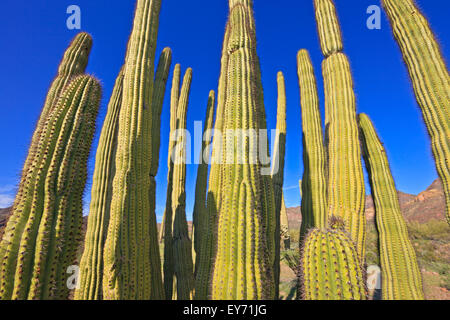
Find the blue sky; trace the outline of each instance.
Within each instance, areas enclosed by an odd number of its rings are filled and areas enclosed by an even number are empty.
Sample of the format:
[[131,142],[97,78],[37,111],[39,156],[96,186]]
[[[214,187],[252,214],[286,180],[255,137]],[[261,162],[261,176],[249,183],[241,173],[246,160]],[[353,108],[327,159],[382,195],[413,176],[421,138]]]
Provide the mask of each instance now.
[[[101,79],[104,90],[96,137],[89,162],[89,176],[85,199],[87,207],[96,146],[114,81],[124,59],[126,43],[132,26],[134,1],[78,0],[65,1],[61,0],[3,0],[0,15],[2,35],[0,90],[0,207],[8,206],[13,198],[31,137],[50,83],[54,76],[63,52],[77,31],[66,28],[66,8],[74,3],[82,9],[82,30],[93,34],[94,44],[87,71]],[[379,0],[335,0],[344,38],[344,50],[351,62],[357,100],[357,111],[367,113],[372,119],[385,145],[398,190],[415,194],[425,189],[437,176],[425,127],[413,94],[407,72],[383,11],[380,30],[368,30],[366,8],[371,5],[380,5]],[[287,96],[287,148],[284,186],[287,206],[297,206],[300,202],[298,182],[302,175],[301,117],[296,69],[296,52],[303,47],[310,51],[318,82],[321,105],[323,113],[323,83],[321,75],[322,56],[317,36],[312,0],[283,0],[275,1],[255,0],[255,12],[259,55],[261,63],[268,128],[276,128],[276,73],[280,70],[285,73]],[[173,63],[180,63],[183,71],[188,67],[193,67],[193,78],[188,115],[188,129],[193,131],[194,121],[203,121],[209,89],[217,89],[222,42],[228,7],[227,0],[200,1],[163,0],[158,41],[157,56],[166,45],[173,49]],[[417,0],[427,17],[441,45],[444,56],[448,59],[450,52],[449,18],[450,2],[439,0]],[[160,167],[157,178],[157,216],[161,218],[165,202],[167,168],[166,164],[169,132],[169,89],[168,85],[162,118],[161,133]],[[187,213],[189,219],[192,211],[197,166],[189,165],[187,169]]]

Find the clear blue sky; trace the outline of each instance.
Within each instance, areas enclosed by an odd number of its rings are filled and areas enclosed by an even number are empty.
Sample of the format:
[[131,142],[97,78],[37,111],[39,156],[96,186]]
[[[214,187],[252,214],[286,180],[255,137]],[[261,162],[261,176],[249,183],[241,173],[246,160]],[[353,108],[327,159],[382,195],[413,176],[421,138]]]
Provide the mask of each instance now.
[[[66,29],[66,8],[73,3],[80,6],[82,14],[82,30],[93,34],[94,44],[87,71],[102,80],[104,92],[95,141],[89,164],[90,174],[85,198],[88,203],[97,140],[116,75],[123,62],[126,44],[131,28],[135,1],[75,0],[2,0],[0,14],[1,37],[0,64],[1,73],[0,82],[0,207],[9,205],[12,200],[33,131],[49,86],[54,76],[63,52],[77,31]],[[373,4],[380,5],[379,0],[335,0],[344,36],[344,49],[350,60],[354,77],[358,111],[369,114],[384,142],[398,189],[415,194],[425,189],[437,177],[426,131],[397,45],[392,38],[390,28],[383,11],[381,30],[366,29],[367,7]],[[322,56],[316,31],[312,0],[281,0],[277,1],[255,0],[255,12],[259,55],[261,60],[266,110],[269,128],[274,128],[276,120],[276,73],[280,70],[285,73],[287,89],[287,148],[284,189],[288,206],[298,206],[300,201],[298,182],[303,173],[299,93],[296,71],[296,52],[301,48],[308,49],[312,57],[318,81],[320,98],[323,112],[323,89],[321,73]],[[157,55],[167,45],[173,49],[173,63],[181,63],[183,71],[188,67],[193,67],[193,80],[188,115],[188,129],[193,130],[193,121],[204,120],[208,90],[217,88],[222,42],[228,7],[227,0],[163,0],[158,40]],[[450,2],[439,0],[417,0],[441,43],[444,56],[448,59],[450,52],[449,18]],[[169,124],[169,85],[162,114],[160,169],[157,178],[157,216],[161,218],[165,202],[167,170],[166,166]],[[197,166],[189,164],[187,172],[187,215],[191,217]]]

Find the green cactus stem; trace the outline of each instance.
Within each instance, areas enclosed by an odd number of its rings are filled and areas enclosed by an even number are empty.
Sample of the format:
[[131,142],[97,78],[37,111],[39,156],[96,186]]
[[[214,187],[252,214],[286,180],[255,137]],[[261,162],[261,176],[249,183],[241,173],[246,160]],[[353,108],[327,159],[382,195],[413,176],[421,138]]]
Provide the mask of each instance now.
[[209,94],[206,113],[205,123],[203,133],[202,148],[200,154],[200,163],[198,167],[195,194],[195,200],[193,214],[193,241],[195,252],[195,299],[200,300],[206,300],[208,297],[208,290],[209,284],[200,276],[199,267],[201,264],[210,263],[204,260],[210,258],[210,252],[203,253],[201,250],[202,246],[203,236],[206,235],[206,241],[208,241],[207,235],[208,233],[210,218],[207,212],[206,202],[207,194],[208,172],[208,168],[210,160],[210,144],[212,136],[212,131],[214,116],[215,92],[211,90]]
[[382,295],[384,300],[424,300],[421,274],[418,265],[414,249],[409,238],[406,224],[401,212],[397,193],[394,181],[390,171],[385,149],[379,139],[371,121],[366,114],[359,114],[359,121],[364,156],[375,206],[377,227],[379,234],[381,267],[382,271]]
[[110,202],[112,197],[112,184],[115,172],[115,158],[117,141],[119,113],[122,100],[123,78],[123,67],[116,80],[115,85],[109,103],[106,115],[100,136],[97,150],[95,167],[91,192],[91,200],[83,254],[80,263],[80,271],[79,280],[80,288],[75,291],[75,300],[100,300],[102,296],[103,254],[103,248],[109,221]]
[[[164,246],[164,256],[163,271],[165,296],[167,300],[173,299],[174,275],[173,244],[172,238],[173,232],[172,194],[173,190],[173,176],[174,164],[172,160],[173,149],[175,144],[175,139],[170,139],[168,149],[168,170],[166,200],[166,207],[164,212],[162,225],[164,229],[160,231],[163,232]],[[174,69],[172,81],[170,108],[170,137],[175,137],[178,123],[177,114],[180,92],[180,80],[181,68],[179,64],[176,64]]]
[[297,55],[299,85],[300,89],[302,118],[303,142],[303,159],[304,171],[300,186],[302,197],[301,201],[302,221],[300,233],[301,241],[302,241],[310,228],[325,228],[327,219],[327,204],[326,161],[323,143],[323,135],[322,122],[320,114],[316,82],[314,71],[308,52],[305,50],[300,50]]
[[431,145],[436,164],[436,168],[443,184],[446,203],[446,213],[447,221],[450,225],[450,94],[450,79],[448,70],[438,44],[428,23],[413,0],[383,0],[382,3],[391,23],[393,33],[401,51],[411,79],[418,104],[421,108],[423,116],[431,141]]
[[[90,35],[86,33],[79,33],[73,40],[65,52],[59,66],[57,75],[50,86],[41,114],[34,132],[22,172],[21,179],[14,204],[15,209],[12,214],[9,220],[9,227],[14,229],[16,235],[21,235],[24,229],[28,217],[21,213],[29,212],[29,207],[19,207],[23,205],[29,206],[30,204],[22,200],[22,195],[27,194],[32,190],[36,172],[33,167],[34,159],[42,131],[50,113],[53,110],[55,103],[58,99],[60,94],[74,76],[83,74],[86,68],[92,44],[92,39]],[[0,244],[0,260],[7,250]]]
[[95,128],[95,123],[101,96],[101,87],[97,80],[89,76],[82,75],[73,79],[63,91],[50,112],[43,126],[30,170],[29,188],[25,188],[20,200],[14,208],[14,215],[25,220],[25,225],[21,230],[9,225],[1,243],[7,249],[2,260],[0,272],[0,299],[67,299],[69,295],[67,267],[75,264],[76,254],[81,237],[82,215],[82,197],[87,176],[87,162]]
[[278,72],[277,76],[278,98],[276,135],[273,153],[272,169],[271,173],[274,193],[276,219],[275,236],[275,258],[273,268],[275,291],[275,298],[279,296],[280,261],[281,235],[281,210],[284,202],[283,191],[285,157],[286,133],[286,103],[285,80],[282,72]]
[[228,52],[229,26],[227,22],[222,50],[221,67],[219,82],[217,99],[216,116],[214,124],[214,133],[212,143],[211,165],[208,188],[206,207],[206,213],[207,219],[204,223],[205,231],[202,236],[202,241],[199,242],[200,246],[201,258],[198,258],[195,268],[195,277],[196,285],[195,300],[203,300],[211,297],[211,283],[217,240],[217,210],[219,198],[219,190],[222,174],[220,165],[222,157],[222,134],[224,113],[227,82],[226,73],[228,62]]
[[152,136],[153,118],[158,115],[159,110],[155,110],[157,106],[152,102],[154,89],[154,64],[161,0],[137,0],[133,27],[128,46],[125,62],[122,103],[119,118],[116,160],[115,164],[116,172],[113,182],[113,193],[110,211],[110,220],[104,252],[103,296],[106,300],[163,299],[164,295],[161,273],[160,254],[155,254],[158,250],[156,218],[152,196],[154,192],[155,185],[150,176],[154,162],[154,157],[158,157],[158,152],[152,150],[154,145]]
[[192,250],[192,244],[189,238],[188,228],[186,216],[186,193],[185,189],[186,179],[186,137],[185,133],[187,112],[189,97],[192,75],[192,69],[188,68],[184,76],[179,98],[177,110],[177,125],[176,144],[171,155],[173,163],[172,208],[173,219],[172,226],[173,233],[172,238],[172,243],[174,267],[174,275],[176,279],[176,285],[177,291],[176,296],[178,300],[188,300],[193,298],[194,282]]
[[[224,160],[219,166],[220,177],[216,172],[211,172],[211,180],[220,183],[214,189],[212,195],[208,195],[208,210],[218,217],[217,238],[217,251],[213,268],[212,299],[274,299],[274,290],[272,268],[274,261],[274,240],[267,241],[267,229],[275,230],[275,211],[271,176],[261,174],[262,165],[257,154],[258,146],[254,135],[249,137],[239,137],[236,129],[246,130],[253,129],[257,133],[264,128],[262,122],[265,112],[260,93],[261,87],[258,62],[256,51],[256,43],[252,7],[252,1],[229,0],[230,11],[225,40],[227,53],[222,68],[221,79],[226,82],[219,85],[218,106],[218,117],[222,122],[220,126],[224,134],[221,155]],[[244,147],[236,152],[230,146],[239,142]],[[250,157],[257,161],[250,163]],[[217,148],[214,140],[212,148]]]
[[365,255],[365,233],[366,219],[364,213],[365,190],[362,168],[358,126],[356,118],[356,104],[350,67],[347,57],[342,52],[342,40],[333,0],[314,0],[322,50],[325,57],[322,67],[324,81],[325,101],[325,123],[328,163],[327,162],[328,179],[327,194],[328,216],[334,215],[342,218],[356,246],[359,257],[363,262]]
[[305,300],[366,300],[365,278],[356,249],[353,242],[343,226],[343,221],[337,218],[331,216],[328,229],[311,229],[305,239],[302,250],[301,265],[302,289],[302,295]]

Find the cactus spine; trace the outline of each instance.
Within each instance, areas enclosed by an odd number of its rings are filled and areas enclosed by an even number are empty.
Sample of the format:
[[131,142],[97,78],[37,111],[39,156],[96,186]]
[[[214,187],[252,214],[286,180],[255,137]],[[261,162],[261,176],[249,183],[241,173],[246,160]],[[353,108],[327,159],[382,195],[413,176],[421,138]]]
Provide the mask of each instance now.
[[158,152],[153,150],[152,130],[153,118],[158,112],[152,102],[154,87],[154,74],[153,70],[161,0],[138,0],[137,3],[133,28],[130,38],[125,63],[122,102],[119,118],[119,128],[116,159],[116,172],[113,182],[113,195],[111,205],[109,227],[104,249],[104,262],[103,293],[105,299],[160,299],[164,297],[160,268],[160,255],[154,253],[158,251],[156,220],[152,195],[156,186],[150,177],[154,157],[158,157]]
[[326,115],[325,120],[328,160],[328,185],[327,189],[328,201],[328,216],[334,215],[342,218],[356,245],[360,260],[364,261],[365,243],[365,225],[364,204],[365,196],[358,128],[356,117],[356,105],[350,66],[347,58],[342,52],[342,43],[340,31],[333,0],[314,0],[322,51],[325,57],[322,68],[323,72],[325,92],[325,103]]
[[[14,209],[8,223],[9,228],[13,228],[14,232],[18,237],[22,234],[27,218],[26,213],[29,212],[29,207],[19,207],[23,205],[29,206],[29,203],[22,201],[22,195],[28,193],[33,187],[36,172],[33,167],[34,159],[37,151],[41,133],[51,111],[53,110],[55,103],[58,99],[60,94],[74,76],[83,74],[86,68],[92,44],[92,39],[90,35],[86,33],[79,33],[73,40],[65,52],[58,68],[58,73],[56,77],[53,81],[48,92],[39,120],[33,135],[27,157],[23,167],[21,180],[17,194],[14,203]],[[6,252],[6,247],[0,243],[0,260]],[[16,238],[13,242],[21,241]],[[13,232],[11,230],[5,232]]]
[[[211,173],[211,178],[219,181],[212,199],[208,198],[209,210],[214,210],[218,218],[217,252],[214,265],[212,284],[212,299],[266,299],[274,297],[274,287],[272,271],[274,260],[274,246],[269,246],[266,237],[266,229],[274,229],[275,219],[272,178],[261,174],[262,166],[259,159],[257,142],[254,135],[247,138],[235,137],[236,129],[257,131],[264,128],[262,122],[265,111],[259,93],[261,87],[258,62],[256,54],[256,43],[251,0],[229,0],[230,11],[226,35],[227,52],[220,79],[225,81],[225,96],[219,84],[218,114],[223,111],[222,131],[225,135],[221,151],[223,161],[219,166],[221,176],[218,180],[215,172]],[[243,151],[237,154],[229,145],[238,142],[242,143]],[[242,163],[238,163],[237,157],[240,157]],[[222,106],[221,98],[226,98]],[[267,200],[265,195],[272,195]],[[257,161],[251,164],[250,159]],[[234,157],[230,163],[230,156]]]
[[278,298],[279,294],[280,262],[280,250],[281,246],[280,242],[281,238],[281,211],[284,204],[283,189],[285,157],[286,133],[286,104],[285,81],[282,72],[278,72],[277,77],[278,96],[277,119],[277,129],[273,153],[272,173],[271,171],[274,194],[276,219],[275,236],[275,258],[273,268],[275,287],[275,298]]
[[177,110],[177,117],[176,144],[171,155],[173,163],[173,187],[171,196],[172,211],[173,217],[172,228],[173,232],[172,239],[174,270],[177,291],[176,295],[177,299],[182,300],[192,299],[194,287],[193,262],[192,257],[192,245],[189,238],[185,207],[186,191],[185,193],[186,173],[186,122],[188,102],[192,76],[192,69],[188,68],[185,74],[179,98]]
[[391,174],[386,153],[368,116],[360,113],[359,120],[364,157],[369,176],[376,212],[376,219],[380,242],[380,252],[382,275],[382,294],[384,300],[411,300],[424,299],[421,274],[417,262],[415,252],[408,236],[407,227],[401,212],[394,181]]
[[313,67],[307,50],[300,50],[297,55],[298,71],[298,76],[301,95],[302,126],[303,134],[303,157],[304,171],[300,186],[302,197],[301,209],[302,213],[302,221],[300,235],[302,240],[310,228],[325,228],[327,219],[327,188],[325,174],[326,176],[326,161],[323,143],[322,123],[320,113],[316,82]]
[[75,300],[99,300],[102,296],[103,254],[103,248],[109,221],[109,217],[110,203],[112,195],[112,184],[115,171],[115,159],[120,108],[122,100],[123,78],[123,67],[116,80],[115,85],[110,100],[99,140],[96,157],[96,161],[91,194],[91,199],[87,230],[84,245],[84,251],[80,263],[80,289],[75,290]]
[[14,227],[15,221],[10,221],[1,244],[6,248],[0,272],[0,299],[67,299],[69,294],[67,286],[67,268],[75,263],[77,249],[81,236],[82,214],[82,197],[87,176],[87,161],[91,144],[95,129],[95,122],[100,102],[101,88],[97,80],[89,76],[82,75],[75,78],[69,83],[53,106],[40,130],[40,134],[30,170],[27,183],[14,208],[14,215],[25,221],[24,227],[19,229]]
[[383,0],[382,3],[391,23],[393,32],[403,55],[414,89],[417,101],[420,106],[431,140],[431,145],[436,164],[437,171],[443,183],[446,202],[446,211],[447,221],[450,225],[450,107],[450,76],[438,44],[426,19],[412,0]]
[[203,276],[203,275],[198,272],[200,264],[211,263],[207,259],[211,257],[209,252],[205,253],[201,251],[202,246],[202,242],[204,238],[208,241],[207,234],[210,227],[209,223],[210,219],[207,212],[206,204],[208,175],[208,167],[210,160],[210,144],[212,133],[215,99],[215,92],[211,90],[209,94],[204,129],[203,133],[202,148],[200,154],[200,163],[198,167],[195,194],[195,200],[193,214],[193,240],[195,252],[195,299],[202,300],[206,300],[208,297],[208,283]]
[[328,229],[311,229],[305,240],[301,260],[301,268],[303,284],[303,298],[306,300],[366,300],[366,291],[364,283],[365,279],[364,274],[359,262],[359,258],[355,247],[347,232],[343,227],[343,222],[331,216]]

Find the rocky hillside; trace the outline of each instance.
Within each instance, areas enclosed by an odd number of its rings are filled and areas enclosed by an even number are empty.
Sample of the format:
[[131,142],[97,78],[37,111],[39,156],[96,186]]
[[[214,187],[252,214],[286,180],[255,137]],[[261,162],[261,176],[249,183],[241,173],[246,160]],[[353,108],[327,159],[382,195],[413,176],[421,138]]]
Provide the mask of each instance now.
[[[409,222],[425,223],[433,219],[438,220],[445,220],[445,201],[443,193],[443,188],[441,180],[437,179],[424,191],[416,196],[398,191],[398,195],[401,209],[405,218]],[[291,229],[299,229],[301,222],[301,218],[300,207],[287,208],[288,217]],[[366,196],[365,212],[368,220],[374,220],[375,210],[372,198],[371,196]]]

